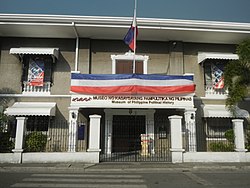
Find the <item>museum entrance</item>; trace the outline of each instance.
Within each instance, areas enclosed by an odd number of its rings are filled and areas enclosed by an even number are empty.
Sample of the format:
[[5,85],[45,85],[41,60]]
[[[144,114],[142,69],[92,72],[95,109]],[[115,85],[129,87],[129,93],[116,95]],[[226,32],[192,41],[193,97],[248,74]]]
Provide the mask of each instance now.
[[114,115],[113,118],[113,130],[112,143],[113,143],[112,147],[112,151],[115,152],[136,152],[141,150],[141,135],[146,133],[144,132],[146,131],[145,126],[146,126],[145,119],[146,121],[145,116],[139,115],[141,116],[129,115]]
[[161,118],[157,115],[153,116],[153,119],[148,118],[148,116],[141,113],[140,115],[112,115],[112,118],[108,121],[105,122],[105,137],[107,141],[104,149],[100,157],[101,162],[155,162],[159,161],[166,162],[171,162],[170,141],[170,129],[169,120],[166,118]]

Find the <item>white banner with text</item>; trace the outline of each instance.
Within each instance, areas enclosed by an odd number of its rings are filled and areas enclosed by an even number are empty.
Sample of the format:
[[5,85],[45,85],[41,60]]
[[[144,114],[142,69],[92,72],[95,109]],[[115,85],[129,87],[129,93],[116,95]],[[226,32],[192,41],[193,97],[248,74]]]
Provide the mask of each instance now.
[[86,107],[117,108],[193,108],[193,96],[126,96],[106,95],[72,95],[71,98],[71,106],[81,107],[86,108]]

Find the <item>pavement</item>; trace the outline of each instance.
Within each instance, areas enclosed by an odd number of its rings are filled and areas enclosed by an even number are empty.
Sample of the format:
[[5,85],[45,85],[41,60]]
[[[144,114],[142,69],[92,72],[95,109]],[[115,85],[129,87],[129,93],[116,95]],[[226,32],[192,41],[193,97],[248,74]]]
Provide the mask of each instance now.
[[75,173],[86,172],[136,172],[140,173],[147,172],[154,172],[175,171],[179,171],[186,172],[184,171],[206,170],[219,170],[250,170],[250,163],[180,163],[176,164],[170,163],[137,163],[139,162],[133,163],[108,163],[103,163],[96,164],[80,163],[34,163],[16,164],[4,163],[0,164],[0,172],[46,172],[50,171]]

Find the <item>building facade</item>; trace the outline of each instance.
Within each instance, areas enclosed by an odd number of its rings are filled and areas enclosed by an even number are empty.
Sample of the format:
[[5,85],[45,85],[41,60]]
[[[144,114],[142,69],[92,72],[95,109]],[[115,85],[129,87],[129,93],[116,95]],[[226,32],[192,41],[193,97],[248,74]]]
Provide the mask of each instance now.
[[[11,126],[15,127],[15,145],[14,154],[25,155],[22,162],[28,162],[34,160],[36,153],[27,152],[25,139],[31,132],[40,132],[46,135],[46,146],[44,153],[64,154],[65,160],[98,162],[103,161],[159,161],[178,162],[183,161],[183,152],[191,153],[213,152],[212,146],[207,144],[234,127],[234,119],[243,127],[247,127],[250,107],[247,99],[238,106],[236,116],[227,111],[225,104],[227,92],[223,85],[223,73],[224,67],[229,61],[239,59],[235,53],[237,44],[250,36],[250,24],[185,20],[150,19],[142,18],[137,19],[139,30],[136,53],[131,52],[122,40],[126,33],[132,18],[36,15],[0,15],[1,24],[0,31],[1,52],[0,57],[0,85],[1,97],[7,101],[3,106],[5,115],[13,117]],[[98,154],[91,160],[92,155],[82,157],[77,155],[92,153]],[[222,136],[219,142],[223,142],[227,140]],[[245,148],[237,147],[245,154]],[[181,153],[182,157],[176,157],[175,153]],[[132,73],[135,65],[135,74]]]

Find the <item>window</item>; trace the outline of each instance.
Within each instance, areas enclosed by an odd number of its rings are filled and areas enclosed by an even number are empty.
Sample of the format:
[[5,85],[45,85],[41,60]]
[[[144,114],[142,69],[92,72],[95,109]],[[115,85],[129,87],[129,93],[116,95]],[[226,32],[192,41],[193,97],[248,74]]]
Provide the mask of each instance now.
[[[32,56],[29,55],[24,57],[23,68],[23,72],[22,81],[26,81],[31,83],[31,82],[40,76],[42,79],[43,82],[52,82],[52,58],[49,56],[44,56],[40,55]],[[42,78],[41,76],[42,72],[43,73]]]
[[23,90],[23,94],[28,93],[35,93],[33,92],[40,93],[50,93],[50,88],[52,81],[53,64],[53,60],[51,56],[47,55],[25,55],[23,59],[23,71],[22,76]]
[[206,130],[208,138],[225,138],[225,132],[230,129],[232,129],[232,123],[230,118],[207,118],[207,130]]
[[[133,61],[129,60],[117,60],[116,63],[116,74],[132,74],[133,72]],[[138,74],[143,74],[143,62],[141,61],[135,61],[135,73]]]
[[48,131],[49,123],[50,125],[51,117],[49,116],[29,116],[27,120],[27,124],[26,127],[27,131]]
[[133,72],[133,63],[135,57],[135,73],[140,74],[147,74],[147,70],[148,56],[139,55],[135,55],[131,52],[129,52],[122,55],[111,55],[112,63],[112,74],[132,74]]
[[214,89],[223,89],[224,87],[224,81],[223,76],[224,68],[227,62],[228,61],[222,60],[221,61],[215,60],[207,60],[204,64],[204,70],[205,84],[207,87],[211,87]]

